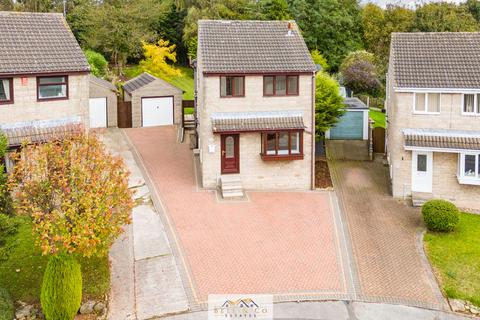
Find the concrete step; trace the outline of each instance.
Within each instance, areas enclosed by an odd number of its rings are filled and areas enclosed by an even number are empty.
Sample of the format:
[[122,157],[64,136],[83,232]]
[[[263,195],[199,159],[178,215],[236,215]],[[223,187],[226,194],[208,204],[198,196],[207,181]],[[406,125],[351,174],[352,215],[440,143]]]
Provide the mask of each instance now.
[[223,191],[222,189],[222,197],[225,198],[243,198],[244,196],[244,194],[242,190],[238,191],[240,190],[228,191]]
[[418,192],[412,192],[412,205],[415,207],[419,207],[423,206],[424,203],[433,198],[433,194],[432,193]]
[[232,191],[239,190],[239,191],[243,190],[243,188],[241,184],[229,184],[225,185],[222,185],[221,187],[222,191]]
[[225,198],[235,198],[244,197],[243,187],[241,179],[239,175],[224,175],[220,177],[219,186],[222,193],[222,197]]
[[412,199],[412,205],[415,207],[419,207],[423,206],[424,203],[428,201],[429,200],[419,199]]

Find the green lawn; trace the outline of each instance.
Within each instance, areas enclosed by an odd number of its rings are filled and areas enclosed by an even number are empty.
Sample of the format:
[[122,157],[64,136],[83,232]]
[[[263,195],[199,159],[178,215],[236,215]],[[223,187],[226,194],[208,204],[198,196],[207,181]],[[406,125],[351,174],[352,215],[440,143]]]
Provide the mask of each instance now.
[[[46,256],[42,256],[39,249],[33,245],[32,226],[30,218],[22,217],[18,234],[8,241],[16,241],[17,244],[7,261],[0,261],[0,287],[6,288],[10,293],[14,301],[19,300],[29,303],[37,303],[39,300],[42,278],[48,259]],[[83,286],[84,298],[102,298],[109,291],[110,281],[108,257],[98,258],[80,258],[77,259],[82,264]]]
[[462,213],[456,230],[451,233],[434,233],[428,232],[424,238],[427,254],[440,280],[442,288],[448,297],[466,300],[470,301],[480,307],[480,215]]
[[[177,66],[177,69],[180,69],[182,73],[180,76],[170,77],[160,77],[173,85],[178,87],[184,90],[183,99],[186,100],[194,100],[194,88],[193,73],[193,69],[183,66]],[[135,77],[143,72],[138,65],[132,65],[124,68],[123,71],[125,75],[128,79]]]
[[369,116],[374,122],[373,126],[375,127],[379,127],[386,128],[386,114],[379,111],[373,110],[371,110],[373,109],[369,110]]

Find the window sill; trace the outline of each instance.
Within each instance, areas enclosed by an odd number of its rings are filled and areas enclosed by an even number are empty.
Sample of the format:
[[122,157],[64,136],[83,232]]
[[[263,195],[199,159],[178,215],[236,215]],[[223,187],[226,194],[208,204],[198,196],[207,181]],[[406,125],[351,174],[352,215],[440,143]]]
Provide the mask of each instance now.
[[416,115],[440,115],[440,112],[415,112],[414,110],[413,114]]
[[37,98],[37,102],[49,101],[62,100],[67,100],[70,98],[66,97],[56,97],[52,98]]
[[263,161],[273,161],[292,160],[303,160],[305,155],[301,154],[281,155],[270,155],[260,154]]
[[480,186],[480,178],[469,177],[465,177],[457,176],[457,177],[459,184],[470,185],[476,185]]
[[468,113],[462,112],[461,116],[462,114],[462,116],[473,117],[480,117],[480,113]]
[[0,101],[0,105],[5,105],[14,104],[14,101],[12,100],[8,100],[10,101]]
[[221,99],[228,98],[226,99],[233,98],[243,98],[246,96],[244,95],[239,96],[241,95],[237,96],[220,96]]

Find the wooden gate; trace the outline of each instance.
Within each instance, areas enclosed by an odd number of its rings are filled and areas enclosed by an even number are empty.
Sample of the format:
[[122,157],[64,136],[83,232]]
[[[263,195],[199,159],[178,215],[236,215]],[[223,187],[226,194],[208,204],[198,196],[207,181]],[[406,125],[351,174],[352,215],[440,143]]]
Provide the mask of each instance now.
[[373,152],[376,153],[385,153],[385,129],[380,127],[375,127],[377,128],[374,128],[372,133],[373,145]]
[[119,99],[117,106],[118,127],[121,128],[131,128],[132,126],[132,106],[131,101],[120,101]]

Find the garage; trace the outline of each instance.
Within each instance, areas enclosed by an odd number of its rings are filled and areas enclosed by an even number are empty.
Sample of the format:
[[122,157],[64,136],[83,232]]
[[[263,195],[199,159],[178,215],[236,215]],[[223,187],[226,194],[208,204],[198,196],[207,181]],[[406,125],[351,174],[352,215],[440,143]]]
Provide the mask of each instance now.
[[[119,115],[125,116],[129,117],[129,125],[133,127],[146,127],[170,125],[182,123],[182,100],[183,90],[167,82],[148,73],[144,72],[138,76],[126,82],[123,86],[123,99],[122,106],[119,110]],[[127,108],[123,108],[124,104]]]
[[142,97],[142,126],[145,127],[153,126],[172,125],[174,122],[174,99],[171,95],[170,97]]
[[344,98],[345,112],[331,128],[326,133],[326,138],[332,140],[368,140],[368,121],[369,117],[368,113],[369,109],[362,101],[357,98]]
[[89,106],[90,128],[103,128],[107,127],[107,98],[106,97],[102,98],[90,98],[89,102]]

